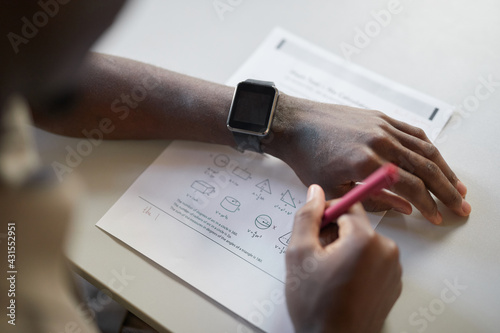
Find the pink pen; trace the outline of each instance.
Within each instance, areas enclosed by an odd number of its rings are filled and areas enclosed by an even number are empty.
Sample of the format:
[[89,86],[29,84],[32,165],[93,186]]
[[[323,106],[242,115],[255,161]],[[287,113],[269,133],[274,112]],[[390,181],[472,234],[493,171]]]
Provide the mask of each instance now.
[[341,200],[334,205],[326,209],[323,216],[323,220],[321,226],[322,228],[338,218],[338,217],[344,213],[355,203],[364,199],[371,194],[374,194],[395,184],[399,180],[398,167],[391,163],[387,163],[374,172],[359,185],[355,187],[341,198]]

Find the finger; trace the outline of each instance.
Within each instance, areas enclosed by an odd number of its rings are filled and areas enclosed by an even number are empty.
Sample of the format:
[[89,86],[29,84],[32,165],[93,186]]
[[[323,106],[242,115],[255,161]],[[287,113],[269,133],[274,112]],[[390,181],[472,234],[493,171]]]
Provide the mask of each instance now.
[[[403,146],[430,160],[436,164],[451,183],[459,192],[464,198],[467,192],[467,189],[463,183],[459,181],[459,179],[446,162],[439,151],[436,146],[429,142],[403,132],[397,132],[393,134]],[[404,158],[400,158],[400,166],[411,172],[413,168],[412,161],[408,161]]]
[[366,211],[376,212],[381,211],[392,209],[403,214],[408,215],[412,213],[412,207],[410,203],[405,199],[400,196],[388,191],[383,190],[378,193],[370,195],[367,199],[365,199],[362,203]]
[[[395,187],[396,193],[401,195],[412,203],[433,223],[438,224],[441,222],[440,214],[437,211],[437,206],[428,191],[434,193],[438,199],[460,216],[466,216],[470,214],[471,208],[454,185],[449,180],[438,165],[432,161],[413,151],[404,146],[396,138],[393,140],[383,140],[374,148],[381,157],[401,166],[402,173],[403,177]],[[436,159],[436,155],[437,148],[433,154]],[[402,185],[410,187],[406,189]],[[414,173],[413,177],[409,176]]]
[[313,248],[320,245],[319,236],[321,223],[325,208],[325,193],[319,185],[311,185],[308,190],[307,199],[306,204],[295,214],[291,238],[288,247],[288,251],[293,250],[296,248],[311,247]]
[[[404,137],[397,136],[401,143],[410,149],[415,151],[415,148],[423,152],[425,157],[429,158],[435,162],[442,169],[445,174],[462,196],[465,197],[467,190],[466,186],[459,180],[434,146],[428,138],[423,130],[400,121],[388,117],[384,119],[397,129],[406,134],[406,141]],[[424,142],[428,146],[419,147],[423,143],[418,142],[416,139],[417,138]]]
[[[338,239],[334,242],[325,247],[326,252],[331,253],[340,252],[344,258],[350,260],[357,257],[362,250],[375,234],[375,232],[371,226],[362,205],[358,202],[349,209],[348,212],[342,215],[337,219],[338,231]],[[332,258],[339,258],[335,254]]]
[[[337,189],[336,195],[338,196],[346,194],[356,186],[356,181],[361,181],[378,169],[387,162],[378,155],[371,150],[367,149],[361,151],[364,158],[360,158],[359,154],[354,153],[351,158],[356,161],[363,161],[360,163],[356,163],[356,167],[352,168],[350,176],[353,180],[348,183]],[[390,209],[394,209],[405,214],[410,214],[412,210],[411,205],[408,201],[401,197],[387,191],[383,191],[376,194],[372,194],[369,198],[363,201],[363,205],[367,211],[382,211]],[[386,153],[385,155],[390,155],[390,153]],[[400,148],[402,146],[398,144]]]
[[425,218],[434,224],[440,224],[442,221],[442,217],[439,211],[438,211],[436,203],[429,193],[425,184],[422,179],[402,169],[399,169],[399,181],[393,186],[394,192],[400,195],[412,203],[422,214]]
[[[338,227],[337,223],[330,223],[320,229],[320,242],[323,247],[324,247],[338,239]],[[338,199],[328,200],[325,204],[325,210],[331,206],[335,205],[335,204],[341,200],[340,198]]]
[[399,249],[394,241],[378,234],[378,238],[382,247],[382,251],[376,255],[383,260],[381,262],[383,266],[382,269],[386,274],[386,278],[380,288],[385,291],[385,295],[389,302],[383,302],[381,310],[382,317],[385,317],[394,303],[400,295],[402,290],[402,282],[401,278],[402,274],[402,269],[399,257]]
[[[373,233],[374,231],[371,226],[362,205],[358,202],[351,207],[347,212],[348,213],[342,215],[337,219],[338,229],[339,243],[346,241],[353,237],[360,237],[364,235]],[[358,242],[352,242],[354,244]]]
[[338,225],[335,223],[331,223],[321,229],[320,234],[320,242],[323,247],[325,247],[329,244],[337,240],[338,238]]
[[[396,243],[392,239],[379,235],[384,247],[384,254],[382,255],[385,259],[385,261],[389,267],[387,270],[393,272],[391,284],[394,285],[401,283],[402,269],[400,262],[400,254],[399,249]],[[397,291],[396,287],[397,295],[396,297],[399,296],[400,291]]]
[[[422,180],[426,188],[433,193],[436,197],[457,214],[461,216],[468,216],[470,213],[470,205],[465,201],[460,193],[452,183],[448,179],[441,169],[433,162],[412,151],[408,151],[406,156],[411,160],[414,167],[413,174]],[[409,180],[410,173],[408,172],[407,180]]]

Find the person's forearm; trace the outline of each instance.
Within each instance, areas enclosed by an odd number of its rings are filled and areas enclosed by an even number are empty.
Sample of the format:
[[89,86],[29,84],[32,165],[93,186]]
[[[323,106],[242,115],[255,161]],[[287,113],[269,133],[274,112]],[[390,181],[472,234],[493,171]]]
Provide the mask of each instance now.
[[36,125],[49,131],[64,135],[80,137],[87,131],[100,128],[102,119],[110,119],[112,130],[103,131],[104,139],[182,139],[232,145],[234,141],[231,134],[226,127],[226,120],[233,93],[233,88],[201,80],[153,66],[123,58],[100,54],[91,54],[87,60],[82,71],[80,97],[73,111],[63,116],[51,116],[46,112],[35,112],[34,116]]
[[[281,159],[290,166],[305,185],[318,184],[323,186],[329,199],[343,195],[384,163],[391,162],[399,165],[400,181],[392,189],[396,194],[383,192],[364,201],[365,207],[370,210],[384,210],[392,208],[406,214],[412,213],[410,202],[432,223],[441,224],[442,218],[431,192],[458,215],[468,216],[472,208],[464,199],[467,189],[458,179],[441,155],[422,130],[391,118],[380,112],[337,105],[314,102],[282,94],[279,98],[270,136],[262,140],[262,150]],[[205,81],[127,59],[104,55],[91,55],[84,67],[82,97],[73,113],[56,118],[35,109],[35,121],[38,126],[59,134],[74,136],[86,136],[90,132],[100,130],[99,136],[109,139],[176,139],[198,141],[236,146],[235,140],[226,125],[234,88]]]

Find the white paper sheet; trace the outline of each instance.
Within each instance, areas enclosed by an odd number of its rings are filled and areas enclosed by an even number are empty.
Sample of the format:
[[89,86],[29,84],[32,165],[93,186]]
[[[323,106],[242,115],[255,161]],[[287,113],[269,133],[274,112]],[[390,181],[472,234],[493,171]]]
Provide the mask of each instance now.
[[276,28],[259,47],[245,64],[229,79],[228,84],[234,86],[239,82],[248,78],[273,81],[280,90],[288,94],[322,102],[347,105],[355,107],[379,110],[394,118],[408,123],[423,129],[431,140],[435,140],[450,117],[453,109],[450,105],[397,83],[342,59],[280,28]]
[[[285,268],[284,256],[292,227],[294,213],[305,203],[306,188],[287,165],[274,157],[252,153],[241,153],[229,147],[189,142],[173,142],[137,180],[96,225],[167,269],[230,310],[267,332],[292,332],[292,325],[286,309],[284,294]],[[279,89],[286,93],[315,100],[383,110],[389,115],[422,127],[433,140],[449,118],[452,110],[448,105],[350,64],[278,28],[274,30],[253,55],[228,82],[232,85],[247,78],[274,81]],[[369,214],[373,228],[380,221],[382,214]]]

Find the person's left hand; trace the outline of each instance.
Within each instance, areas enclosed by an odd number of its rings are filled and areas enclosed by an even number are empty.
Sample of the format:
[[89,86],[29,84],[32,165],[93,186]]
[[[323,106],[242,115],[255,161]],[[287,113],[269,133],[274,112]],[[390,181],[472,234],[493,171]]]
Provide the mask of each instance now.
[[356,185],[385,163],[391,162],[399,166],[399,181],[391,190],[395,193],[383,192],[372,196],[362,203],[368,211],[376,211],[393,209],[409,215],[412,210],[411,203],[430,221],[435,224],[440,224],[443,218],[431,193],[459,216],[468,216],[472,208],[464,199],[467,189],[447,164],[438,150],[430,141],[422,130],[387,116],[381,112],[330,104],[318,103],[281,94],[270,138],[263,146],[265,151],[283,160],[291,167],[306,186],[315,183],[321,185],[325,190],[328,199],[342,196]]

